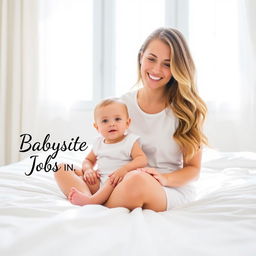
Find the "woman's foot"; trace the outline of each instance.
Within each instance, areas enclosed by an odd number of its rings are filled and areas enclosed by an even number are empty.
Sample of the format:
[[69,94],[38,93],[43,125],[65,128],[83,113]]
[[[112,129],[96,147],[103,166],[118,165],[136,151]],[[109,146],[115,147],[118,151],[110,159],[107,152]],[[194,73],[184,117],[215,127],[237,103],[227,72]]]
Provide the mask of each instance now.
[[90,204],[90,197],[81,192],[76,189],[77,188],[72,187],[70,192],[68,196],[68,199],[72,204],[77,205],[84,206],[82,205]]

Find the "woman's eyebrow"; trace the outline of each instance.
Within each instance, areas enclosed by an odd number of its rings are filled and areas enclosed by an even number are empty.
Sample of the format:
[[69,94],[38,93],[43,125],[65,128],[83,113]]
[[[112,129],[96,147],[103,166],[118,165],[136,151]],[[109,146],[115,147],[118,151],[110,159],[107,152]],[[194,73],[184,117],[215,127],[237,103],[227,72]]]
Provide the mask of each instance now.
[[[151,53],[148,54],[154,56],[152,57],[158,58],[155,54]],[[170,59],[166,59],[163,61],[167,61],[170,62]]]

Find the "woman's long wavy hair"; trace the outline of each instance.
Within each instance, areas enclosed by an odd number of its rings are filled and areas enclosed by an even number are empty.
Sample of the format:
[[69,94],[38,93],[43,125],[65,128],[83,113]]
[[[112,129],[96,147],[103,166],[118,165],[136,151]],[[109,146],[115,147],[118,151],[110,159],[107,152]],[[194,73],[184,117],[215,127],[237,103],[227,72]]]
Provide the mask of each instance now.
[[207,111],[207,107],[203,100],[199,97],[196,84],[195,72],[196,74],[195,66],[188,47],[183,35],[178,30],[169,28],[159,28],[150,35],[149,36],[144,43],[141,48],[138,55],[138,82],[141,82],[141,75],[140,70],[141,66],[140,62],[141,56],[145,51],[150,42],[157,39],[160,40],[169,46],[171,51],[170,62],[170,66],[172,77],[165,87],[165,94],[167,98],[167,104],[173,111],[179,122],[178,126],[173,136],[176,142],[177,142],[185,156],[185,160],[188,161],[196,154],[203,144],[207,144],[207,139],[202,130],[203,123],[205,119]]

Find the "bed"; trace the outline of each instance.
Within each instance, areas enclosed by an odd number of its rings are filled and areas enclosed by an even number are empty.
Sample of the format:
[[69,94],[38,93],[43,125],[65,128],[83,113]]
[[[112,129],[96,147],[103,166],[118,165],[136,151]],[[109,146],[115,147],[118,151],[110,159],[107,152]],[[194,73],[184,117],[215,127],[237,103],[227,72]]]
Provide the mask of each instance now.
[[[148,255],[207,256],[225,255],[240,256],[256,256],[256,153],[248,152],[225,153],[207,149],[203,153],[203,165],[200,179],[197,182],[198,191],[197,200],[182,207],[159,213],[149,210],[135,209],[131,212],[125,208],[119,208],[109,209],[100,205],[76,206],[69,203],[56,185],[52,172],[35,172],[28,177],[23,173],[31,168],[31,158],[9,165],[0,167],[0,256],[43,255],[118,255]],[[59,161],[81,163],[82,158],[81,154],[59,155]],[[39,157],[43,161],[47,155],[41,153]]]

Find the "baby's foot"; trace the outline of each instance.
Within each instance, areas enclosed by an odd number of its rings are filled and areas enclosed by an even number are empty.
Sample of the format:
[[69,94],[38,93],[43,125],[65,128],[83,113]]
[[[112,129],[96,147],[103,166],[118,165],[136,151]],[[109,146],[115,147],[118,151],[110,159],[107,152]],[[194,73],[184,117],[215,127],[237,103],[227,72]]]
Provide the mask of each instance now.
[[82,206],[90,203],[90,197],[82,193],[76,189],[77,188],[72,187],[70,192],[68,196],[68,200],[73,204]]

